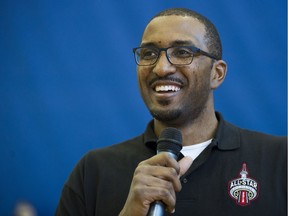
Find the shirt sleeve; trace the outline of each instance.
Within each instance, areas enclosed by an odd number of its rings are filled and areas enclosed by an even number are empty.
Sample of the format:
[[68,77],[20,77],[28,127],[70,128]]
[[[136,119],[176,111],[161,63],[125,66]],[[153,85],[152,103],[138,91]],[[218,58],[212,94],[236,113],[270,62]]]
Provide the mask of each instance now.
[[72,190],[69,186],[65,185],[62,191],[61,197],[56,210],[55,215],[56,216],[87,216],[84,202],[79,195]]
[[62,190],[61,196],[55,213],[55,216],[88,216],[87,211],[86,200],[84,191],[85,161],[85,157],[83,157],[78,163],[70,175]]

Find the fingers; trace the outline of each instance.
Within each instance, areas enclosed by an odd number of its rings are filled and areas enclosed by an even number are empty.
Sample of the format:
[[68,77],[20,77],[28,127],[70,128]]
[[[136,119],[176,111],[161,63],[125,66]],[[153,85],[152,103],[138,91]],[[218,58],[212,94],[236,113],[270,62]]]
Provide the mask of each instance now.
[[163,152],[159,154],[158,154],[153,157],[141,162],[139,165],[141,166],[142,164],[154,166],[172,167],[173,168],[177,171],[177,174],[180,170],[180,168],[178,162],[169,155],[168,153]]
[[179,161],[178,161],[180,169],[179,174],[179,178],[186,173],[189,168],[192,164],[193,163],[193,159],[191,157],[187,156],[185,157],[184,157]]
[[182,187],[179,179],[188,169],[192,163],[193,159],[189,157],[185,157],[178,162],[166,153],[164,152],[159,154],[140,163],[136,169],[133,177],[130,189],[129,194],[124,207],[122,211],[123,215],[131,215],[136,216],[144,215],[143,216],[147,215],[150,206],[152,202],[158,201],[162,201],[165,205],[168,212],[172,213],[174,210],[176,202],[176,192],[180,191]]
[[140,163],[135,172],[135,175],[141,175],[147,177],[153,177],[155,178],[147,179],[147,185],[151,185],[168,188],[171,184],[172,182],[173,189],[177,192],[181,190],[181,184],[179,180],[178,175],[180,171],[180,167],[176,160],[175,160],[165,153],[161,153],[147,160]]

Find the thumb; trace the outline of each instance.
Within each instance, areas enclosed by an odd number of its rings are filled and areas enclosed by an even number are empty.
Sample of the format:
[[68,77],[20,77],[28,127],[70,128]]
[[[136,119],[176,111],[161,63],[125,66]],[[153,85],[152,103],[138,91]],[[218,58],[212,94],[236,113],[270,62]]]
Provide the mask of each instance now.
[[192,164],[193,160],[191,157],[187,156],[183,157],[180,161],[178,161],[180,168],[179,177],[180,177],[186,173],[186,172]]

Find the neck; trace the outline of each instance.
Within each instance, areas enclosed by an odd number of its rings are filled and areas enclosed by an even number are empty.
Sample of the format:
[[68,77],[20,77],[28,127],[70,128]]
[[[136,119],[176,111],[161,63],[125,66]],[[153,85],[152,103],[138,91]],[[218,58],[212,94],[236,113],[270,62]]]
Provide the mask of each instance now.
[[174,127],[182,131],[182,140],[183,140],[182,144],[183,146],[187,146],[203,142],[213,138],[215,134],[218,125],[218,121],[216,117],[214,109],[213,109],[210,111],[203,112],[201,116],[200,116],[192,122],[184,125],[172,125],[168,123],[162,122],[160,122],[155,119],[154,120],[154,126],[156,135],[159,136],[159,135],[164,128],[169,127]]

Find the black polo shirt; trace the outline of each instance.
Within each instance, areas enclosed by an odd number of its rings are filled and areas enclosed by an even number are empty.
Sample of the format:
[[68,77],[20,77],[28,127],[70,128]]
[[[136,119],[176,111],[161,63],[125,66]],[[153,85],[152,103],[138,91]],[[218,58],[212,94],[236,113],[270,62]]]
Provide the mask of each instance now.
[[[185,175],[181,177],[182,189],[177,195],[176,211],[173,216],[185,216],[189,215],[198,216],[286,216],[287,200],[287,137],[278,137],[241,129],[227,122],[217,113],[219,123],[216,135],[212,142],[195,160]],[[99,149],[90,152],[81,159],[74,169],[64,186],[55,216],[71,215],[80,216],[84,215],[91,216],[115,216],[119,214],[125,203],[129,190],[134,171],[138,163],[156,154],[156,142],[157,138],[153,131],[153,122],[150,122],[144,134],[122,143]]]

